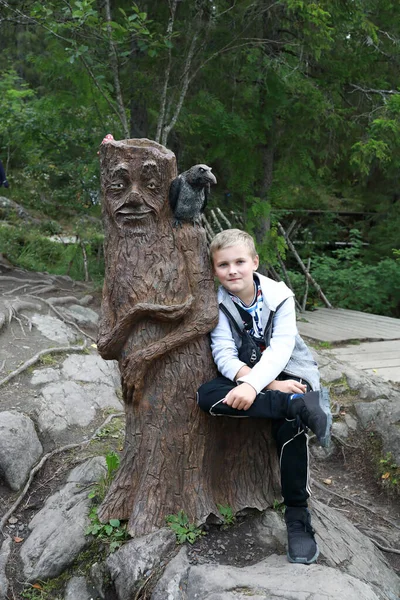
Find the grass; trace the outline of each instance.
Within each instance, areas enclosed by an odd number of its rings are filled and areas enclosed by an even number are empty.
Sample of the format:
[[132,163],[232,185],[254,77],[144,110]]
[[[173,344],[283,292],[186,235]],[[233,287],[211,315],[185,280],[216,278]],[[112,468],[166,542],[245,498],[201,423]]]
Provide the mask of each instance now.
[[[0,245],[2,251],[13,264],[28,270],[40,272],[46,272],[58,275],[68,275],[76,280],[85,280],[84,258],[81,245],[77,243],[73,244],[63,244],[49,240],[39,227],[30,226],[26,227],[11,225],[0,227]],[[88,229],[80,235],[86,251],[89,275],[92,282],[96,285],[101,285],[104,275],[103,236],[101,232]]]

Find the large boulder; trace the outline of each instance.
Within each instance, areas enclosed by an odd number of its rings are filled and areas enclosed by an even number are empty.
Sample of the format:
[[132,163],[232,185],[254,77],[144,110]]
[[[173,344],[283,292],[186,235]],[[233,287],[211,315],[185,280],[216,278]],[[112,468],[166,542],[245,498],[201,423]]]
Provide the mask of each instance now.
[[105,459],[101,457],[94,457],[71,471],[66,484],[46,501],[45,505],[33,518],[29,524],[31,533],[22,546],[20,555],[23,563],[24,576],[28,582],[57,577],[71,564],[88,543],[88,539],[85,535],[85,530],[89,524],[88,514],[91,501],[88,497],[88,486],[99,480],[106,472]]
[[0,474],[13,491],[18,491],[25,482],[32,467],[42,455],[43,449],[35,430],[34,425],[30,418],[16,411],[5,411],[0,413]]

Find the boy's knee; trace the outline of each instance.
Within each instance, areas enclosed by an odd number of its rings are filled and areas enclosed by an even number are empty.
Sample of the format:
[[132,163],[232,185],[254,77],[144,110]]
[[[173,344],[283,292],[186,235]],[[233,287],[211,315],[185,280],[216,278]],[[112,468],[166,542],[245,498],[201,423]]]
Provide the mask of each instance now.
[[235,387],[235,384],[223,377],[219,377],[200,386],[196,395],[197,404],[199,405],[200,409],[208,413],[214,404],[224,398],[231,389]]

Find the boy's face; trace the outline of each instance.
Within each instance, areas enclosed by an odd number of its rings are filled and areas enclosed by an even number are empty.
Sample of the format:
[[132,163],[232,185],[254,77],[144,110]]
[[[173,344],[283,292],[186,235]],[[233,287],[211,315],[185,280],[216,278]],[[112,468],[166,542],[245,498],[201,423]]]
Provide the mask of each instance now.
[[253,273],[258,268],[259,262],[258,256],[253,257],[245,244],[239,244],[215,251],[213,255],[213,265],[214,273],[223,287],[235,295],[248,304],[252,301],[254,294]]

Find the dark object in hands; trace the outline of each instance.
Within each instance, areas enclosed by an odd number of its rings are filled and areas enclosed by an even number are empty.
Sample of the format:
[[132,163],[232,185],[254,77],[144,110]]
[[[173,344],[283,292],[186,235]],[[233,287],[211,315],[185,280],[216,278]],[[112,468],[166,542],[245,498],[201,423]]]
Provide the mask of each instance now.
[[196,223],[200,225],[200,215],[205,209],[210,192],[210,186],[217,183],[216,176],[211,172],[211,168],[204,164],[198,164],[181,174],[172,181],[169,191],[169,202],[175,218],[175,226],[181,225],[182,221]]

